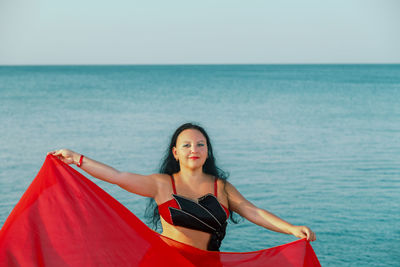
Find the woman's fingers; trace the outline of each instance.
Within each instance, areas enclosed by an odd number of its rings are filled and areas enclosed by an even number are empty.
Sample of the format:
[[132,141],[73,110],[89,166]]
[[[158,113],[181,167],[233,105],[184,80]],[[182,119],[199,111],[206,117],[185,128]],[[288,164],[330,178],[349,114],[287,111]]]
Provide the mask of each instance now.
[[306,226],[298,226],[297,229],[298,229],[297,234],[296,236],[300,238],[306,238],[307,241],[314,241],[316,240],[316,236],[314,232],[309,228]]
[[60,150],[55,151],[54,155],[57,156],[62,155],[62,149]]
[[64,154],[66,153],[63,154],[64,150],[65,151],[64,149],[59,149],[61,150],[57,150],[51,151],[47,153],[48,155],[51,154],[59,158],[60,159],[67,157],[69,156]]
[[316,240],[316,236],[314,232],[310,229],[307,227],[305,227],[305,231],[307,236],[307,240],[310,241],[314,241]]
[[303,231],[305,232],[307,240],[309,241],[311,236],[310,229],[308,227],[304,227],[304,230]]
[[57,150],[54,150],[47,153],[47,154],[51,154],[55,156],[62,161],[67,164],[71,164],[74,163],[73,156],[75,152],[72,151],[68,149],[61,149]]
[[52,151],[51,151],[47,153],[47,155],[52,154],[53,155],[58,151],[56,150]]

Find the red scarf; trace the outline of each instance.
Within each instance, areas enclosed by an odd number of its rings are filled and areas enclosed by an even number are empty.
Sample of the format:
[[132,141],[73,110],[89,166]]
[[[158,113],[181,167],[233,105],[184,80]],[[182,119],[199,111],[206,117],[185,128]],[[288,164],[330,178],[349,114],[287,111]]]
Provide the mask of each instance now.
[[148,227],[126,208],[107,193],[77,171],[50,154],[46,159],[38,174],[9,216],[0,231],[0,266],[147,266],[253,266],[321,266],[310,244],[303,239],[276,247],[253,252],[234,253],[230,252],[215,252],[205,251],[162,237]]

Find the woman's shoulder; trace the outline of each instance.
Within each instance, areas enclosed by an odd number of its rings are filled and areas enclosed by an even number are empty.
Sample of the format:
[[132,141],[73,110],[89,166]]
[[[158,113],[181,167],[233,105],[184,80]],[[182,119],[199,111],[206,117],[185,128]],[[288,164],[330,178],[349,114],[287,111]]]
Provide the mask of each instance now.
[[234,186],[228,181],[226,180],[228,179],[218,178],[220,177],[215,177],[215,178],[217,181],[218,186],[221,186],[225,188],[228,186]]
[[224,180],[220,182],[224,183],[223,184],[225,192],[229,195],[233,193],[239,192],[238,191],[234,185],[228,181],[226,180]]
[[159,173],[155,173],[148,176],[153,179],[154,179],[157,185],[158,191],[165,191],[163,190],[167,187],[171,187],[171,183],[172,183],[171,179],[171,175],[167,174]]
[[149,175],[156,180],[157,188],[157,194],[154,198],[157,203],[162,203],[169,199],[172,191],[173,185],[172,187],[171,175],[167,174],[157,173]]

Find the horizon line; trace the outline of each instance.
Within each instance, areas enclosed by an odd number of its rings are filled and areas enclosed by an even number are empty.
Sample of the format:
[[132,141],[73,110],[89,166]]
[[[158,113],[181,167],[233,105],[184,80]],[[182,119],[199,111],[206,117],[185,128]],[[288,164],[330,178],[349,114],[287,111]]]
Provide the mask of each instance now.
[[377,62],[363,63],[359,63],[356,62],[352,63],[120,63],[122,64],[114,63],[100,63],[68,64],[0,64],[0,67],[30,67],[41,66],[45,67],[56,66],[210,66],[214,65],[216,66],[233,65],[231,66],[238,65],[236,66],[245,65],[399,65],[400,62],[396,63],[390,62],[392,63]]

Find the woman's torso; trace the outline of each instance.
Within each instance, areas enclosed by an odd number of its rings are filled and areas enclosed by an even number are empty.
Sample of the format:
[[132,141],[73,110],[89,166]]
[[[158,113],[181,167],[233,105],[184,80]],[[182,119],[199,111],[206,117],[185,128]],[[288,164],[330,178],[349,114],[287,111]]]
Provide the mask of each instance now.
[[[229,217],[228,203],[228,199],[224,189],[224,184],[222,180],[209,176],[205,179],[194,189],[188,188],[178,182],[172,177],[168,175],[163,175],[161,181],[159,193],[155,198],[156,202],[159,206],[161,222],[163,229],[162,235],[178,241],[204,250],[207,250],[211,235],[210,231],[206,229],[200,230],[191,229],[191,226],[196,228],[202,225],[207,228],[212,228],[218,226]],[[211,205],[204,207],[210,211],[212,218],[205,218],[212,221],[199,221],[195,218],[191,220],[192,215],[189,214],[185,219],[185,210],[182,206],[183,214],[181,211],[181,200],[190,205],[201,204]],[[184,224],[186,227],[181,226],[173,220],[171,220],[169,209],[177,213],[178,220],[186,219],[190,222],[188,226],[185,222]],[[197,209],[203,209],[203,206]],[[183,218],[178,218],[182,215]],[[212,215],[213,213],[217,218]]]

